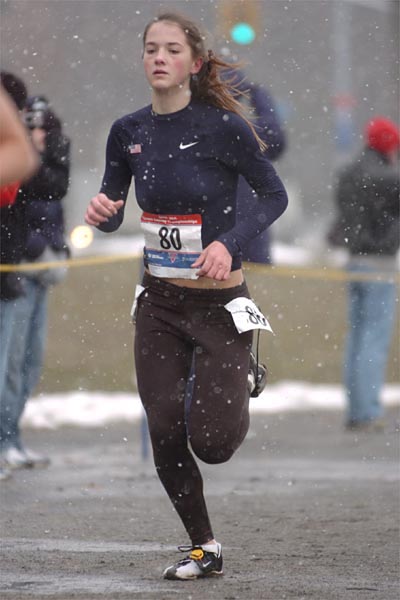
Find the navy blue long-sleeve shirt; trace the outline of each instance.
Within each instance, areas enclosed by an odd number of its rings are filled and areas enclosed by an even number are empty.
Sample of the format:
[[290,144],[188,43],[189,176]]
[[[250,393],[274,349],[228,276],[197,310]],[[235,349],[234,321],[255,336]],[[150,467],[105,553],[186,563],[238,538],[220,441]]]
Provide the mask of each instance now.
[[[234,113],[199,102],[192,101],[187,107],[175,113],[159,115],[154,113],[149,106],[119,119],[112,126],[107,143],[106,164],[101,190],[112,200],[126,199],[133,175],[137,202],[144,212],[160,215],[183,215],[200,214],[202,219],[201,235],[203,248],[217,240],[224,244],[232,256],[232,271],[241,267],[241,251],[247,243],[274,222],[285,211],[287,204],[287,195],[283,185],[270,162],[260,150],[257,141],[247,123],[239,116]],[[247,207],[246,218],[236,220],[236,196],[239,175],[243,175],[257,194],[252,204]],[[115,231],[123,221],[124,207],[117,214],[99,227],[102,231]]]

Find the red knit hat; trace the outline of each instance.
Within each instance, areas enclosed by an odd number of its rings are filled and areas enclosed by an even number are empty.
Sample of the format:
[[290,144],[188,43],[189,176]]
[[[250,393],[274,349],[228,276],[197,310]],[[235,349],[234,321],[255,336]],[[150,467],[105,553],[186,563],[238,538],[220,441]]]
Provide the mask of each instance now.
[[376,117],[367,123],[365,134],[368,146],[384,154],[389,154],[400,147],[400,140],[399,129],[395,123],[384,117]]

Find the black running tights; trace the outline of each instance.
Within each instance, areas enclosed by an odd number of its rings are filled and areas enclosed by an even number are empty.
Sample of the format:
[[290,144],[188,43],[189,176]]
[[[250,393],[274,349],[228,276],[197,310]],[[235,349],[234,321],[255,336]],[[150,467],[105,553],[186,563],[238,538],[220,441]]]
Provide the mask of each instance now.
[[138,390],[147,415],[155,463],[158,475],[182,521],[193,544],[202,544],[214,538],[203,494],[203,480],[193,455],[207,463],[222,463],[229,460],[244,439],[249,427],[249,398],[247,382],[252,332],[238,334],[230,314],[223,306],[231,300],[240,296],[249,297],[246,284],[232,288],[215,290],[183,288],[145,274],[143,284],[146,289],[139,298],[136,315],[135,358]]

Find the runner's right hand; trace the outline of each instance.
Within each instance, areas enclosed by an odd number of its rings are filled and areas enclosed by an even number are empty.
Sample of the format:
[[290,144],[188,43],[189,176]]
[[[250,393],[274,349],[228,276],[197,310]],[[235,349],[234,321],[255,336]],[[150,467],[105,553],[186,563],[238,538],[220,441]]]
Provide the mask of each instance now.
[[90,225],[97,226],[102,223],[107,222],[112,217],[117,214],[118,210],[124,205],[123,199],[115,201],[111,200],[103,193],[99,193],[94,197],[91,200],[86,211],[85,218],[85,222]]

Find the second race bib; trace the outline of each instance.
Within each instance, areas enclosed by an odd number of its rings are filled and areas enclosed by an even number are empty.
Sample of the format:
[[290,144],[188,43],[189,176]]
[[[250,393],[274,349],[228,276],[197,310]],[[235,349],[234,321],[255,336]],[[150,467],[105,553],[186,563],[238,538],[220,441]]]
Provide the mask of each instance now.
[[264,329],[274,333],[268,321],[251,299],[244,297],[238,297],[226,304],[225,307],[231,314],[238,332],[241,333],[254,329]]
[[201,230],[202,220],[201,215],[160,215],[143,212],[141,219],[141,227],[144,233],[145,241],[145,257],[150,273],[155,276],[163,278],[174,278],[197,279],[196,270],[189,267],[198,258],[202,251]]

